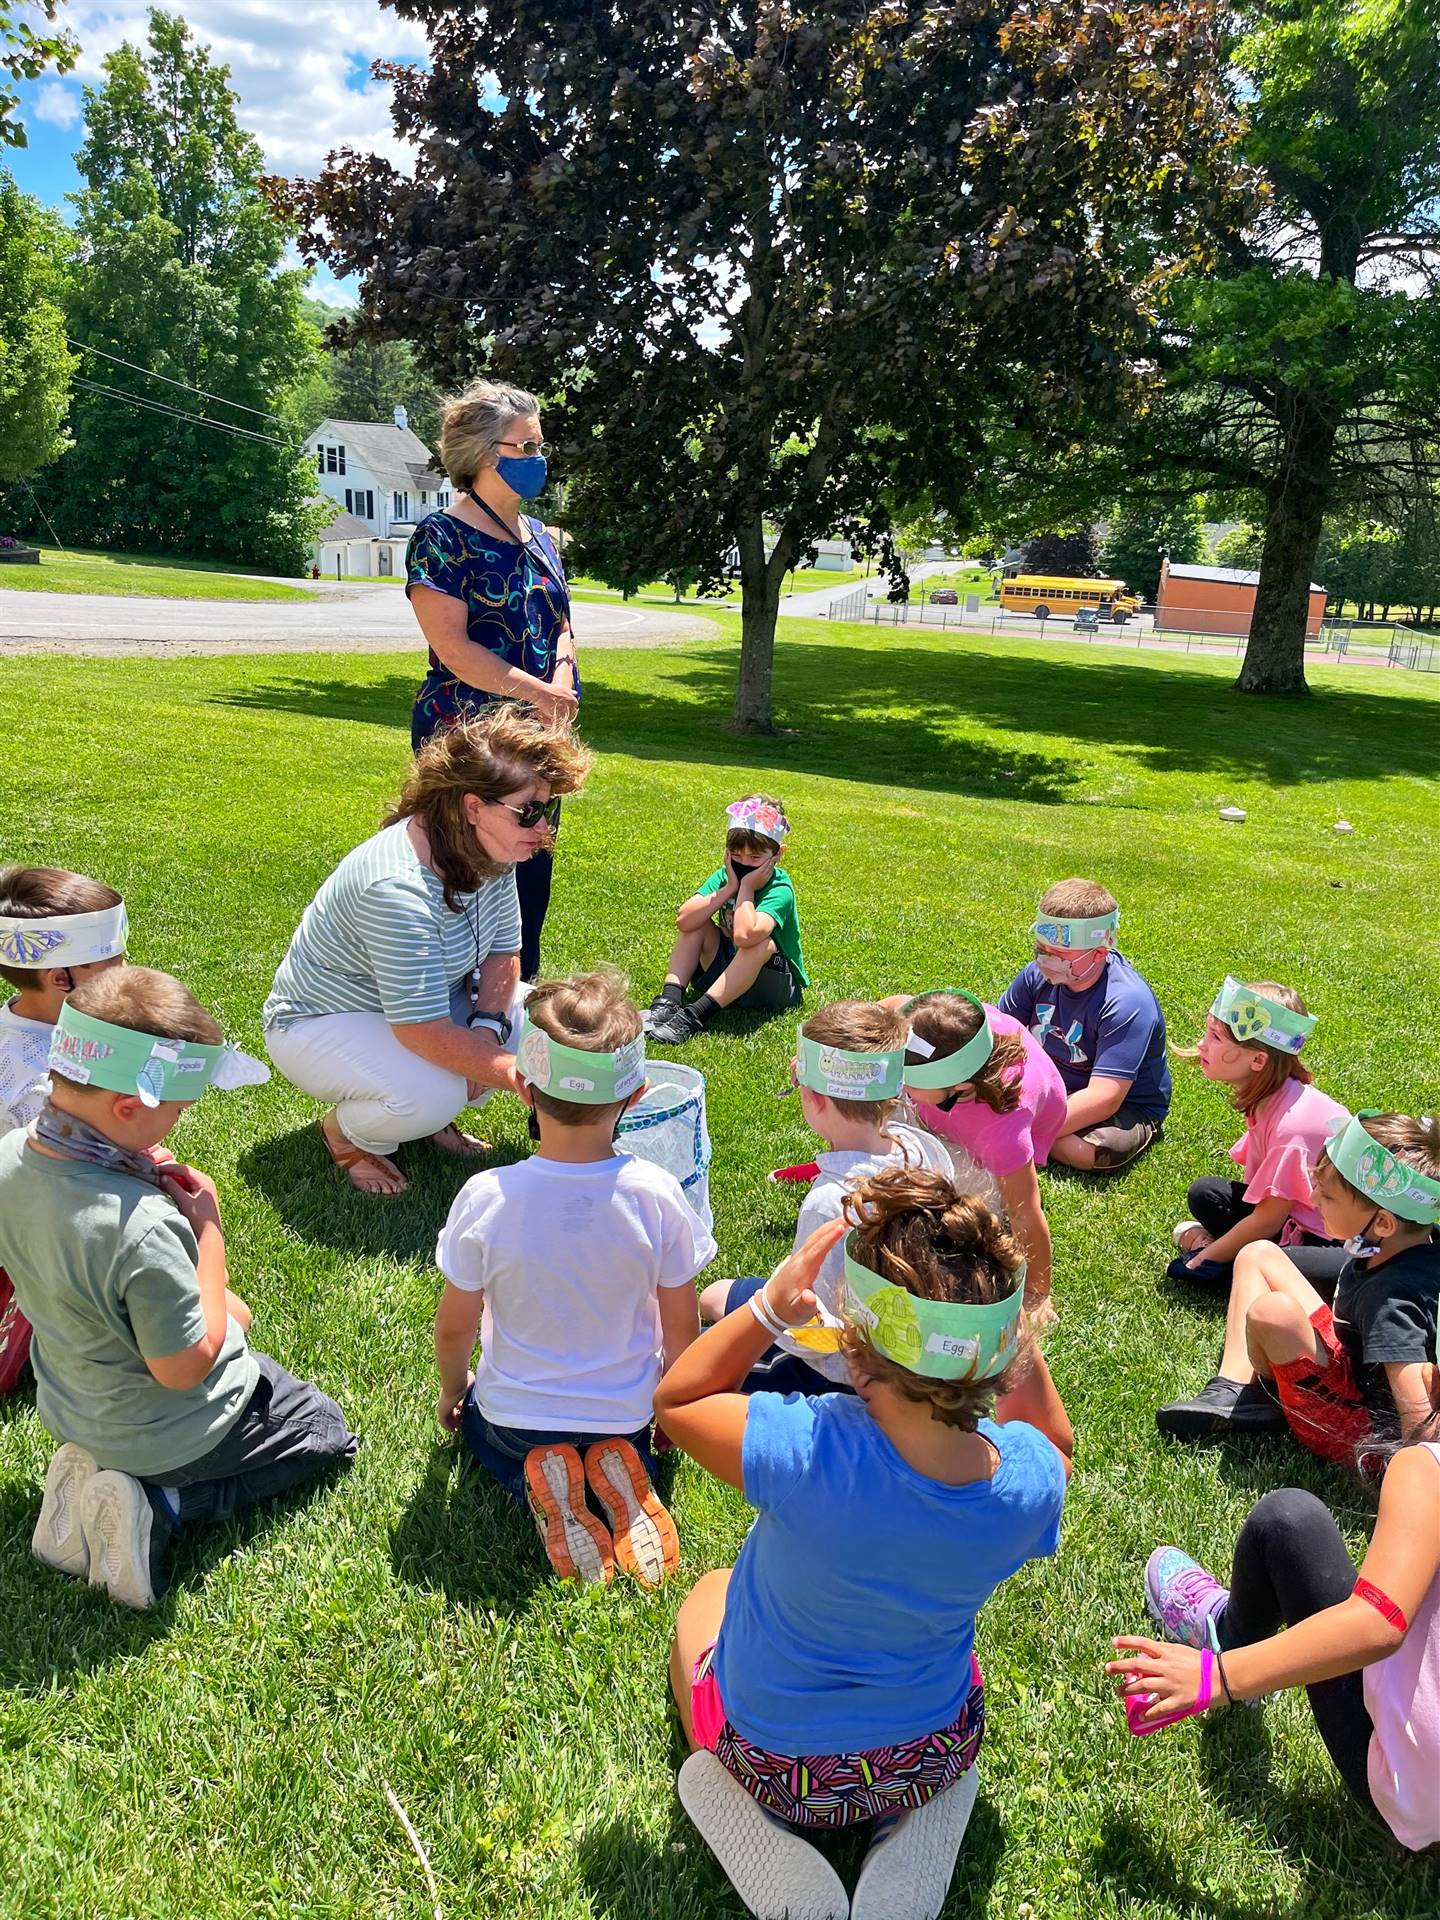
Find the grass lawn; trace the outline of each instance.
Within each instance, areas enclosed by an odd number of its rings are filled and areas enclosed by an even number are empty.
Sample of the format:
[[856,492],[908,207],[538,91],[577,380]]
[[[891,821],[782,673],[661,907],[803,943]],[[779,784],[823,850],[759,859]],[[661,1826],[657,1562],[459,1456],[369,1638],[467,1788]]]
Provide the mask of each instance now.
[[[254,1305],[254,1342],[335,1392],[366,1441],[352,1472],[313,1495],[182,1541],[172,1591],[151,1615],[125,1615],[27,1554],[49,1445],[27,1396],[0,1403],[0,1911],[6,1919],[420,1920],[432,1907],[383,1785],[392,1785],[431,1852],[446,1915],[559,1920],[735,1920],[742,1912],[673,1798],[680,1747],[664,1680],[670,1621],[692,1579],[735,1555],[748,1523],[743,1500],[682,1461],[672,1493],[686,1557],[669,1592],[566,1590],[548,1579],[528,1522],[434,1428],[431,1338],[434,1234],[463,1175],[452,1161],[410,1150],[410,1193],[388,1206],[355,1198],[320,1157],[313,1104],[282,1083],[212,1097],[183,1119],[172,1144],[216,1176],[226,1213],[232,1280]],[[1224,972],[1293,981],[1321,1017],[1312,1057],[1323,1085],[1349,1103],[1433,1111],[1440,999],[1431,947],[1437,733],[1433,683],[1416,676],[1318,666],[1312,702],[1265,705],[1232,695],[1233,663],[803,622],[781,623],[775,739],[737,739],[726,730],[737,662],[732,627],[717,617],[713,644],[592,654],[583,713],[597,771],[566,813],[546,957],[557,970],[608,958],[655,990],[676,904],[717,861],[726,801],[753,785],[780,792],[794,820],[793,870],[817,1000],[955,982],[996,995],[1024,958],[1034,898],[1056,876],[1093,873],[1121,896],[1126,949],[1155,983],[1178,1042],[1193,1036]],[[1371,1509],[1346,1478],[1280,1443],[1182,1452],[1157,1439],[1152,1408],[1210,1373],[1221,1316],[1160,1279],[1190,1177],[1225,1170],[1237,1119],[1194,1067],[1182,1065],[1165,1142],[1108,1186],[1046,1174],[1061,1321],[1048,1350],[1079,1439],[1061,1554],[1008,1583],[979,1623],[990,1714],[979,1796],[945,1915],[1203,1920],[1420,1920],[1440,1908],[1440,1860],[1406,1856],[1348,1803],[1299,1695],[1134,1741],[1099,1672],[1111,1634],[1143,1627],[1142,1564],[1157,1541],[1181,1541],[1224,1573],[1238,1525],[1260,1492],[1290,1482],[1322,1492],[1359,1548]],[[135,958],[179,972],[252,1048],[271,975],[305,904],[341,855],[372,830],[405,762],[414,675],[383,656],[126,661],[30,657],[5,663],[0,711],[14,754],[0,796],[5,857],[64,863],[125,889]],[[789,1018],[709,1034],[685,1056],[708,1071],[720,1274],[766,1270],[788,1245],[798,1201],[763,1172],[813,1151],[796,1103],[775,1100],[794,1033]],[[499,1101],[482,1120],[505,1157],[527,1151],[520,1109]],[[1232,801],[1250,812],[1240,829],[1217,819]]]
[[0,565],[0,588],[13,587],[28,591],[238,601],[276,601],[299,600],[313,598],[305,589],[227,567],[224,563],[169,556],[144,556],[44,547],[39,564]]
[[[812,568],[792,570],[785,578],[783,593],[797,593],[842,586],[862,580],[867,576],[863,567],[847,571]],[[664,605],[691,604],[698,598],[694,589],[687,589],[682,601],[677,603],[673,588],[661,580],[648,584],[629,596],[631,603]],[[571,588],[580,593],[615,597],[618,591],[597,579],[577,575],[570,580]],[[738,579],[722,593],[706,595],[704,600],[738,603],[742,595]]]
[[962,596],[977,592],[984,603],[995,601],[993,570],[982,566],[963,566],[937,574],[928,575],[912,584],[912,598],[927,597],[938,588],[952,588]]

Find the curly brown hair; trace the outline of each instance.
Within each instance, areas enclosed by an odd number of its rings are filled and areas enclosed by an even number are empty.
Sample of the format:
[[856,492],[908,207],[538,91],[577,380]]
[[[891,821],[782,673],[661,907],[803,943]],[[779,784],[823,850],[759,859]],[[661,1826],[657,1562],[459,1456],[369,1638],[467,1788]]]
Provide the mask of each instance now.
[[[844,1202],[845,1218],[855,1227],[859,1263],[918,1298],[981,1305],[1009,1297],[1021,1282],[1023,1260],[1019,1247],[1001,1219],[977,1196],[965,1194],[941,1174],[895,1166],[859,1183]],[[1030,1369],[1034,1345],[1023,1319],[1016,1353],[1000,1375],[982,1381],[938,1380],[917,1375],[874,1348],[863,1328],[847,1324],[843,1346],[868,1378],[893,1387],[909,1400],[930,1406],[933,1419],[969,1432],[992,1410],[998,1397],[1012,1390]]]
[[588,774],[592,757],[567,724],[544,725],[527,709],[513,702],[498,702],[478,718],[435,733],[415,754],[400,793],[381,823],[387,827],[418,816],[429,840],[431,866],[442,881],[446,906],[453,912],[459,911],[458,895],[507,870],[484,854],[465,815],[464,802],[469,794],[486,803],[495,803],[533,782],[547,785],[552,796],[579,790]]
[[[980,1029],[983,1009],[961,995],[938,990],[919,995],[904,1009],[910,1028],[942,1057],[954,1053],[976,1036]],[[978,1099],[997,1115],[1014,1111],[1019,1104],[1025,1059],[1025,1040],[1018,1034],[996,1034],[990,1054],[979,1070],[957,1085],[972,1085]],[[927,1064],[920,1054],[907,1052],[907,1065]]]
[[[525,1010],[529,1022],[559,1042],[583,1051],[612,1052],[636,1038],[642,1031],[642,1016],[630,997],[628,980],[616,970],[602,968],[569,978],[541,981],[527,998]],[[628,1100],[601,1107],[560,1098],[534,1086],[529,1091],[537,1111],[565,1126],[590,1125],[609,1113],[617,1122]]]
[[[818,1009],[801,1025],[802,1034],[817,1043],[859,1053],[891,1051],[903,1047],[907,1032],[906,1022],[898,1012],[879,1003],[857,1000],[841,1000]],[[839,1113],[860,1121],[880,1124],[896,1110],[898,1098],[868,1101],[826,1096]]]
[[[1310,1085],[1314,1077],[1298,1055],[1255,1040],[1236,1043],[1267,1056],[1266,1066],[1249,1080],[1231,1091],[1231,1104],[1239,1112],[1248,1116],[1291,1078]],[[1298,992],[1279,982],[1245,982],[1249,991],[1273,1000],[1293,1012],[1306,1015],[1309,1009]],[[1199,1059],[1198,1043],[1189,1047],[1174,1047],[1175,1058],[1188,1061]]]

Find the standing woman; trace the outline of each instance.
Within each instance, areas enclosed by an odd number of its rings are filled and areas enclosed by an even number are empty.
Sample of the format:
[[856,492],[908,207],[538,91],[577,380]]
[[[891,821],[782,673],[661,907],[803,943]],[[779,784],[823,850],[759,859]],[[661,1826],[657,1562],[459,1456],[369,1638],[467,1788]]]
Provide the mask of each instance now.
[[[435,732],[475,716],[499,698],[528,702],[546,725],[574,717],[578,704],[579,682],[569,596],[559,552],[541,523],[522,512],[522,503],[538,496],[546,485],[547,465],[536,398],[518,387],[480,380],[444,407],[439,456],[457,491],[454,507],[432,513],[418,524],[407,548],[406,590],[429,649],[428,667],[412,712],[412,747],[417,751]],[[521,917],[521,975],[528,980],[538,975],[540,938],[551,889],[553,856],[547,848],[517,869]]]

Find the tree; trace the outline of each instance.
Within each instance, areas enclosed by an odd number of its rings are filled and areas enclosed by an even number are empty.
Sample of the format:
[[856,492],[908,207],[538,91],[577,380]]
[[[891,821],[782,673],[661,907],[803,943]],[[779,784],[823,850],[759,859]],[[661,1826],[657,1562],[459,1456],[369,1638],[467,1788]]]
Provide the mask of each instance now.
[[105,85],[86,92],[86,138],[76,161],[86,187],[77,197],[77,254],[67,297],[68,332],[87,349],[73,416],[74,447],[43,477],[43,498],[62,535],[94,544],[212,554],[297,574],[324,514],[313,506],[314,470],[301,456],[292,396],[315,362],[315,337],[300,313],[303,272],[279,270],[288,235],[259,194],[259,147],[238,124],[227,71],[192,41],[183,21],[157,11],[150,15],[148,53],[126,44],[105,59]]
[[[25,147],[28,143],[23,123],[17,118],[18,83],[38,78],[48,66],[65,73],[74,67],[80,48],[70,33],[47,31],[60,12],[60,0],[0,0],[0,146]],[[39,15],[44,24],[38,27],[22,15],[22,7]]]
[[[743,594],[737,724],[769,727],[775,621],[783,578],[827,534],[846,536],[900,574],[886,501],[927,496],[968,525],[988,416],[1027,421],[1039,432],[1074,426],[1084,401],[1104,411],[1128,382],[1147,276],[1189,258],[1202,201],[1211,220],[1236,192],[1217,68],[1219,0],[1119,0],[1101,9],[1080,0],[885,1],[752,0],[602,7],[551,0],[397,0],[397,11],[424,24],[434,51],[428,66],[391,67],[397,131],[416,145],[413,178],[378,157],[340,152],[317,181],[291,187],[308,255],[362,277],[362,309],[376,331],[413,341],[435,379],[457,384],[482,369],[538,390],[571,489],[567,518],[587,552],[621,537],[630,573],[651,579],[689,568],[716,582],[735,551]],[[1173,238],[1163,262],[1129,252],[1117,239],[1136,204]]]
[[1263,541],[1263,530],[1248,523],[1241,523],[1220,537],[1215,544],[1213,558],[1215,566],[1238,571],[1255,571],[1259,567]]
[[1109,521],[1102,564],[1106,574],[1123,579],[1132,591],[1147,601],[1153,601],[1158,593],[1162,552],[1166,553],[1172,563],[1191,564],[1203,559],[1206,549],[1202,512],[1197,501],[1168,503],[1154,502],[1117,507]]
[[76,362],[67,350],[65,319],[55,297],[67,244],[62,222],[21,191],[8,173],[0,169],[0,483],[19,481],[56,458],[66,446],[65,421],[70,402],[70,377]]
[[1101,567],[1097,529],[1089,524],[1068,532],[1045,532],[1031,538],[1025,545],[1024,572],[1028,574],[1091,577],[1098,575]]

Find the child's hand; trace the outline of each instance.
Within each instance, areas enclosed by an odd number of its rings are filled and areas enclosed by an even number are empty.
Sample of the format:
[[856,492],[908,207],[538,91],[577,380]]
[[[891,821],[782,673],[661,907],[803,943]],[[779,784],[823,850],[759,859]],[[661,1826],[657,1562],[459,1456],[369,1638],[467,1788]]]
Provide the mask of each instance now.
[[176,1164],[176,1157],[172,1151],[162,1145],[156,1145],[149,1149],[149,1156],[158,1167],[168,1166]]
[[748,891],[752,898],[760,892],[769,882],[773,876],[779,858],[778,852],[772,854],[765,860],[753,868],[740,883],[741,893]]
[[473,1371],[467,1371],[466,1382],[457,1399],[442,1386],[437,1402],[436,1414],[438,1423],[444,1432],[453,1433],[460,1429],[463,1406],[475,1379]]
[[[1115,1648],[1131,1650],[1128,1658],[1106,1662],[1105,1672],[1120,1677],[1115,1691],[1119,1697],[1142,1695],[1150,1698],[1143,1720],[1147,1722],[1194,1706],[1199,1695],[1202,1669],[1201,1652],[1188,1646],[1160,1643],[1141,1637],[1117,1637],[1112,1642]],[[1224,1700],[1223,1690],[1214,1688],[1211,1705]]]
[[814,1288],[826,1256],[849,1229],[843,1216],[827,1222],[817,1229],[775,1269],[766,1286],[765,1295],[774,1314],[788,1325],[799,1326],[814,1317],[818,1304]]
[[205,1225],[222,1226],[217,1188],[210,1177],[194,1167],[175,1161],[160,1169],[166,1192],[186,1219],[197,1232]]
[[732,857],[727,850],[724,860],[724,869],[726,876],[727,884],[720,897],[724,898],[726,894],[733,894],[738,892],[740,882],[733,865]]

